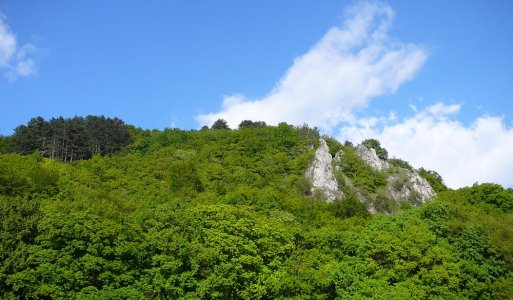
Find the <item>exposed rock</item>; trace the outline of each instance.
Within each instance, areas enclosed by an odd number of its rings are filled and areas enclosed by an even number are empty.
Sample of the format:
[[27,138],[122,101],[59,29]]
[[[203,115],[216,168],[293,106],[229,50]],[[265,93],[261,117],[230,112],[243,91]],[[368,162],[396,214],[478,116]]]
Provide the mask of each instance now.
[[[403,201],[407,201],[414,205],[418,205],[435,196],[436,194],[428,182],[415,171],[399,168],[396,172],[390,174],[387,180],[388,182],[385,191],[387,197],[397,202]],[[376,170],[381,171],[386,171],[389,169],[389,165],[386,161],[379,158],[376,153],[375,149],[369,148],[359,144],[356,148],[357,154],[370,166]]]
[[[387,161],[380,159],[377,155],[375,150],[358,144],[355,149],[359,157],[367,164],[374,169],[381,172],[386,172],[387,176],[387,185],[382,187],[374,194],[368,194],[354,185],[350,179],[344,176],[344,182],[341,183],[355,193],[360,201],[369,205],[369,210],[372,214],[377,211],[371,203],[378,193],[383,193],[386,198],[396,202],[406,201],[416,206],[435,196],[435,193],[429,183],[414,170],[409,170],[398,167],[390,167]],[[344,153],[340,150],[332,160],[327,144],[323,139],[320,139],[320,146],[316,151],[314,161],[307,171],[306,176],[311,179],[313,187],[311,192],[322,191],[328,201],[333,201],[344,196],[338,187],[338,183],[333,174],[333,165],[335,165],[335,170],[339,170],[339,165],[344,159]]]
[[342,151],[338,151],[335,155],[335,158],[334,156],[333,160],[335,167],[335,169],[337,172],[340,168],[339,164],[342,158],[343,154],[343,152]]
[[306,176],[311,179],[313,187],[312,189],[312,193],[318,190],[323,192],[328,202],[330,202],[343,197],[343,193],[339,190],[337,181],[333,175],[332,158],[331,154],[329,153],[329,149],[324,139],[320,139],[320,147],[316,150],[314,159],[311,166],[307,169]]
[[410,202],[414,205],[418,205],[435,196],[435,192],[427,181],[427,180],[420,176],[416,171],[405,170],[395,174],[389,175],[388,182],[386,189],[386,196],[396,201],[403,201],[405,200]]
[[370,149],[361,144],[356,146],[356,151],[359,156],[370,166],[375,169],[379,171],[383,171],[387,170],[389,166],[387,162],[383,160],[380,159],[377,155],[375,149],[371,148]]

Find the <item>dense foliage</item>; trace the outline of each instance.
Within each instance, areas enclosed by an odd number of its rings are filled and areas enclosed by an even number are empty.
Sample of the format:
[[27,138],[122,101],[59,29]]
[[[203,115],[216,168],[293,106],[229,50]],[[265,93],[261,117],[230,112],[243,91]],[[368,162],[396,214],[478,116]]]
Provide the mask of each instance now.
[[230,129],[228,125],[226,120],[222,119],[217,119],[219,120],[215,121],[211,127],[211,129],[218,130],[224,129],[226,130]]
[[[446,191],[420,208],[404,210],[393,215],[369,215],[357,196],[349,193],[345,199],[327,203],[309,194],[309,183],[303,175],[312,158],[319,136],[318,131],[305,126],[298,128],[282,123],[278,126],[243,126],[238,130],[218,130],[184,131],[176,129],[160,131],[132,130],[132,142],[122,153],[69,163],[44,157],[41,151],[28,155],[0,154],[0,299],[334,299],[429,299],[491,298],[504,300],[513,295],[513,193],[497,185],[483,184],[456,191]],[[382,183],[354,158],[345,168],[354,183],[366,190],[379,189]],[[353,156],[350,145],[345,145],[344,155]],[[333,150],[343,147],[331,141]]]
[[131,142],[129,128],[124,124],[122,120],[115,118],[113,119],[102,116],[89,116],[85,117],[76,117],[65,119],[61,117],[52,119],[48,121],[41,117],[32,118],[26,125],[21,125],[16,128],[11,142],[15,152],[23,154],[30,154],[38,149],[43,157],[54,158],[58,158],[64,161],[71,161],[81,159],[87,159],[96,154],[107,155],[112,155],[120,150]]
[[[387,174],[376,170],[367,164],[366,164],[364,160],[360,158],[353,147],[343,147],[343,155],[344,159],[339,163],[339,172],[350,179],[354,187],[360,189],[363,193],[370,194],[377,192],[379,188],[384,187],[387,182]],[[345,180],[339,179],[339,183]]]
[[266,123],[262,121],[254,121],[248,120],[244,120],[238,125],[239,129],[243,128],[258,127],[265,127],[266,125]]
[[444,184],[443,179],[436,171],[431,170],[427,170],[423,168],[419,168],[419,175],[426,179],[430,184],[435,191],[438,192],[446,191],[448,187]]

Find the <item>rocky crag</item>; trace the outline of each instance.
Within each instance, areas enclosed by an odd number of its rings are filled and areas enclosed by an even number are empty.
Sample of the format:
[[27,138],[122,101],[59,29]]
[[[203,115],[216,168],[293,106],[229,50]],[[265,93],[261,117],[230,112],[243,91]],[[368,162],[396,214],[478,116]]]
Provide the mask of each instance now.
[[[386,196],[396,201],[409,200],[413,205],[418,205],[435,196],[435,192],[427,180],[420,176],[416,170],[409,170],[402,168],[395,168],[397,169],[387,177]],[[388,171],[390,167],[386,161],[379,158],[374,149],[370,149],[361,144],[356,147],[357,154],[371,167],[378,171]]]
[[418,205],[435,196],[435,192],[427,181],[415,171],[407,170],[405,171],[401,171],[397,174],[393,174],[388,177],[388,183],[386,189],[386,194],[388,197],[397,201],[408,200],[414,205]]
[[365,146],[360,144],[356,146],[356,152],[367,164],[373,168],[378,171],[386,171],[389,167],[388,163],[378,157],[376,152],[375,149],[365,147]]
[[314,159],[311,165],[307,170],[306,175],[312,182],[312,194],[318,192],[322,192],[327,201],[331,202],[335,200],[343,197],[343,192],[339,189],[337,180],[335,179],[333,171],[332,158],[325,140],[320,138],[320,147],[316,150]]
[[[387,198],[397,203],[407,202],[414,206],[420,205],[429,199],[435,196],[435,192],[426,179],[420,176],[416,170],[395,166],[391,166],[389,162],[378,157],[375,150],[360,144],[355,147],[356,154],[369,166],[376,171],[386,175],[386,185],[381,188],[381,193]],[[344,194],[339,187],[342,185],[354,191],[360,200],[369,204],[369,210],[372,212],[377,211],[371,201],[378,196],[368,194],[354,187],[350,179],[344,175],[336,177],[345,181],[340,184],[335,177],[335,172],[340,172],[339,165],[345,161],[343,149],[336,153],[335,158],[330,154],[328,145],[324,139],[320,139],[320,147],[316,150],[314,159],[311,165],[306,172],[306,176],[312,181],[312,193],[321,192],[326,200],[331,202],[337,199],[343,198]]]

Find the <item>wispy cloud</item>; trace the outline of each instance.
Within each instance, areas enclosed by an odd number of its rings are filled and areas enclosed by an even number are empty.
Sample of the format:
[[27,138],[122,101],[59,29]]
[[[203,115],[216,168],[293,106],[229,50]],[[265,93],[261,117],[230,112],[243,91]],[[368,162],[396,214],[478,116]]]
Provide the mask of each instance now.
[[5,21],[5,17],[0,14],[0,70],[4,73],[4,77],[10,82],[14,82],[20,77],[29,77],[36,73],[36,66],[35,62],[31,57],[32,54],[36,52],[37,48],[31,44],[26,44],[20,47],[18,45],[16,36]]
[[471,125],[467,126],[455,119],[461,110],[461,105],[447,105],[443,103],[438,103],[417,112],[412,116],[401,121],[391,121],[383,118],[373,122],[369,122],[365,119],[360,120],[351,125],[342,128],[339,137],[342,140],[348,139],[358,143],[363,139],[372,137],[379,139],[391,154],[411,162],[415,166],[422,166],[435,170],[440,173],[448,185],[454,188],[470,185],[476,182],[496,182],[506,186],[513,187],[513,179],[512,175],[513,165],[513,127],[506,125],[503,117],[497,116],[483,115],[474,120]]
[[389,29],[394,19],[394,11],[387,5],[379,3],[362,2],[345,10],[345,21],[342,25],[329,29],[322,39],[305,54],[295,59],[294,63],[266,97],[253,100],[247,99],[242,95],[233,95],[225,97],[220,112],[198,115],[197,119],[201,125],[209,125],[219,118],[226,119],[231,127],[236,127],[243,119],[260,120],[273,124],[284,121],[294,124],[307,123],[329,131],[339,124],[354,120],[353,109],[365,107],[373,97],[395,92],[401,84],[411,79],[422,66],[427,56],[426,51],[418,45],[401,42],[389,36]]

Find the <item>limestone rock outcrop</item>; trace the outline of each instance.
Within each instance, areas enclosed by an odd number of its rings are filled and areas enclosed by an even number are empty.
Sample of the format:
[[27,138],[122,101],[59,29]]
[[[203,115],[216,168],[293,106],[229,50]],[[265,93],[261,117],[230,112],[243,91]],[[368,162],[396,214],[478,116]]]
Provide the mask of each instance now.
[[436,194],[429,183],[415,171],[411,170],[404,170],[404,172],[400,172],[396,174],[393,174],[388,177],[388,183],[386,189],[386,196],[397,201],[407,200],[411,201],[413,205],[418,205],[435,196]]
[[375,169],[379,171],[384,171],[388,169],[388,163],[385,161],[380,159],[377,155],[375,149],[365,147],[365,146],[360,144],[356,146],[356,151],[359,156],[370,166]]
[[[409,201],[414,205],[418,205],[435,196],[436,194],[429,183],[414,170],[409,170],[401,168],[388,176],[386,190],[386,196],[395,201]],[[379,158],[374,149],[370,149],[362,145],[357,145],[356,150],[357,154],[370,166],[376,170],[381,171],[387,171],[390,166],[386,161]]]
[[[422,204],[427,200],[435,196],[435,192],[427,181],[415,170],[392,165],[377,156],[375,149],[369,148],[363,145],[357,145],[355,148],[357,154],[366,164],[377,171],[386,173],[387,182],[385,187],[383,185],[377,193],[382,193],[385,197],[398,203],[405,201],[410,203],[415,206]],[[320,145],[316,151],[315,156],[312,163],[306,172],[305,176],[311,180],[312,185],[311,192],[316,193],[321,192],[325,199],[330,202],[335,200],[345,198],[334,175],[335,172],[340,172],[340,165],[344,163],[345,156],[343,151],[339,151],[333,159],[329,151],[329,147],[323,138],[319,139]],[[353,191],[360,201],[367,203],[374,200],[375,194],[369,194],[354,185],[349,178],[342,174],[341,177],[345,180],[339,184]],[[369,206],[370,212],[375,212],[371,203]]]
[[320,139],[320,147],[316,150],[314,159],[311,166],[306,170],[306,175],[312,182],[312,193],[318,190],[324,193],[326,200],[330,202],[343,197],[343,193],[339,190],[337,181],[334,176],[332,162],[332,157],[329,151],[329,149],[324,139]]

